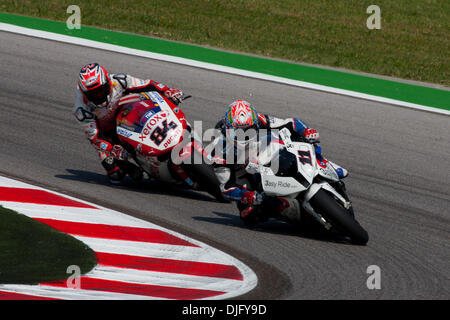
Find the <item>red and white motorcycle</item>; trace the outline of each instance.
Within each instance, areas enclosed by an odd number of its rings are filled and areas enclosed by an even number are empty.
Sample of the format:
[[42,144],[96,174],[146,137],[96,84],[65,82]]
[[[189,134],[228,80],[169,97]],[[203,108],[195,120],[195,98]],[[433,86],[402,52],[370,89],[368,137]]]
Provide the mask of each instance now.
[[[223,197],[218,180],[211,165],[204,161],[205,152],[201,146],[195,142],[191,126],[187,120],[182,110],[170,99],[161,95],[157,91],[153,91],[123,97],[119,103],[122,107],[116,117],[116,132],[121,145],[131,154],[134,161],[151,177],[169,184],[185,185],[195,190],[206,191],[220,201],[227,202]],[[182,98],[183,101],[191,96]]]

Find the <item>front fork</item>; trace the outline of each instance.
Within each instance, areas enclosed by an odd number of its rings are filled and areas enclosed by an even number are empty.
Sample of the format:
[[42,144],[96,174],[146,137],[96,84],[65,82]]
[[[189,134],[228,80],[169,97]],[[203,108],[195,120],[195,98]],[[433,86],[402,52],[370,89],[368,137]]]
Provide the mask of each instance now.
[[344,198],[347,203],[347,205],[344,205],[344,208],[348,209],[347,210],[352,216],[354,219],[354,212],[352,204],[347,194],[345,184],[342,180],[338,180],[340,181],[333,182],[332,185],[339,194]]
[[332,225],[325,220],[322,216],[322,215],[315,211],[308,201],[304,200],[302,203],[302,209],[312,216],[315,220],[319,222],[326,230],[330,230],[332,227]]
[[314,183],[310,188],[305,195],[301,205],[304,210],[315,218],[325,229],[330,230],[332,226],[320,213],[316,212],[312,206],[310,205],[309,201],[320,189],[324,189],[336,197],[343,207],[354,217],[352,205],[347,195],[345,189],[345,183],[339,180],[339,181],[331,183],[334,185],[331,185],[327,182]]

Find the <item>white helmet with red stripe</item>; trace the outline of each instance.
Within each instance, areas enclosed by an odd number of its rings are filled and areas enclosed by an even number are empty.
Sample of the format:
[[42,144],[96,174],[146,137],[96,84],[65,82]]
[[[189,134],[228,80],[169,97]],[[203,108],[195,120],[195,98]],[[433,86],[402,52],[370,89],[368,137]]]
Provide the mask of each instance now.
[[108,73],[105,68],[101,66],[97,63],[92,63],[82,67],[79,74],[78,84],[79,88],[86,98],[87,100],[91,102],[98,107],[106,107],[108,106],[112,96],[112,85],[110,81]]

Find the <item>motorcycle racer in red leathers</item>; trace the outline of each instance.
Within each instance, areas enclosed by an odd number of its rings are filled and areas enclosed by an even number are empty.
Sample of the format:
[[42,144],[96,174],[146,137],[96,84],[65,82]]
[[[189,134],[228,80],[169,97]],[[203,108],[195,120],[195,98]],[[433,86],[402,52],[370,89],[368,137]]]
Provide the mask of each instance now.
[[139,182],[143,175],[142,169],[127,161],[129,154],[118,142],[116,135],[116,127],[115,118],[120,108],[119,100],[129,94],[150,91],[156,91],[178,103],[183,94],[179,89],[170,88],[163,84],[152,80],[144,80],[125,74],[109,74],[105,68],[97,63],[92,63],[82,67],[79,73],[75,105],[73,111],[76,118],[80,123],[86,136],[98,152],[101,163],[104,168],[111,183],[118,185],[127,174]]
[[248,149],[249,141],[245,140],[234,140],[230,139],[231,134],[225,130],[236,131],[240,129],[246,132],[251,128],[257,132],[261,129],[272,130],[286,128],[290,131],[293,136],[297,135],[315,146],[317,161],[324,166],[324,162],[329,162],[335,170],[339,178],[342,179],[348,175],[348,171],[342,167],[328,160],[322,155],[321,148],[319,144],[319,132],[316,130],[307,126],[304,122],[297,118],[282,119],[267,115],[257,113],[251,104],[243,100],[236,100],[228,106],[228,108],[223,119],[216,124],[215,128],[221,131],[221,136],[215,140],[215,144],[219,144],[223,146],[217,149],[224,154],[214,154],[214,156],[222,159],[222,161],[216,162],[215,169],[216,174],[221,184],[221,189],[225,198],[237,203],[241,218],[247,226],[254,226],[258,221],[262,222],[266,220],[272,212],[277,212],[278,214],[288,216],[300,206],[296,199],[265,197],[256,191],[248,190],[244,183],[246,179],[242,180],[247,174],[245,168],[249,160],[247,154],[244,153],[247,158],[245,163],[237,163],[227,164],[225,159],[229,159],[225,153],[231,151],[233,148],[236,155],[236,148]]

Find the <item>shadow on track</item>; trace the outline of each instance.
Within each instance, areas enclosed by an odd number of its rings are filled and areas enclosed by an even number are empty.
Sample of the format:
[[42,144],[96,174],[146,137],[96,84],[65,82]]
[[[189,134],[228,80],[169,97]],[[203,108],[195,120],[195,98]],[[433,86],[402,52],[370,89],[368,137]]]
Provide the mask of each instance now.
[[70,174],[63,174],[55,175],[55,178],[101,185],[112,188],[125,189],[129,191],[149,194],[166,195],[203,201],[218,202],[215,198],[199,191],[191,190],[187,188],[183,188],[182,186],[176,186],[151,179],[145,179],[140,182],[136,182],[129,177],[125,177],[121,185],[112,185],[106,175],[88,171],[72,169],[65,169]]
[[213,223],[250,230],[258,232],[263,232],[280,235],[291,236],[296,236],[302,238],[320,241],[346,244],[350,241],[336,235],[328,233],[314,222],[312,221],[307,221],[302,225],[296,225],[272,219],[271,219],[252,228],[247,227],[240,218],[238,214],[233,214],[214,211],[212,212],[218,217],[204,217],[196,216],[192,218],[195,220]]

